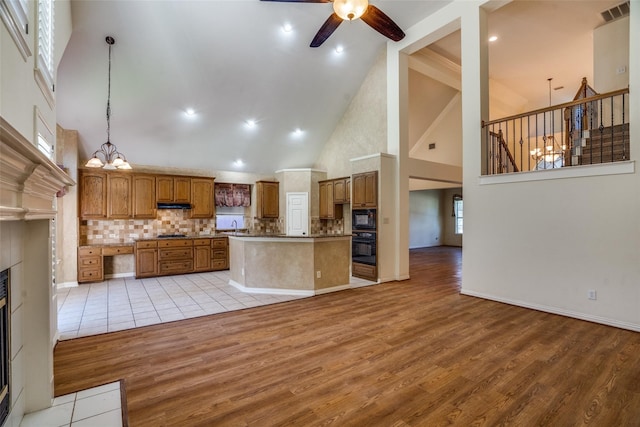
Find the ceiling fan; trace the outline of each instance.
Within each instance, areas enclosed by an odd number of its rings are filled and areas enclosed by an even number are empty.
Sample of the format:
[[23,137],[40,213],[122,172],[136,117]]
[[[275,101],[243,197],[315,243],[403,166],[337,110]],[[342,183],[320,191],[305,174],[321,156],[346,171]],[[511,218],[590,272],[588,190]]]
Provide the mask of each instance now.
[[351,21],[360,18],[371,27],[383,35],[394,41],[398,41],[403,39],[405,35],[401,28],[390,18],[379,9],[373,5],[369,4],[368,0],[260,0],[264,1],[291,2],[314,3],[333,3],[334,12],[323,24],[309,46],[313,48],[318,47],[336,30],[343,20]]

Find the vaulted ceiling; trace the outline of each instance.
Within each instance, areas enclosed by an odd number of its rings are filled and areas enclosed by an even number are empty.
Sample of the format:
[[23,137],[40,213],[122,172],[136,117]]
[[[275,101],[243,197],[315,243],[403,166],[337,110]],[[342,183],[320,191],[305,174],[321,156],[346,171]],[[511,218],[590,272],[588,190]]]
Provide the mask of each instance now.
[[[113,36],[111,99],[111,140],[132,164],[225,171],[235,170],[269,174],[280,168],[311,167],[323,146],[332,133],[387,39],[360,21],[344,22],[320,48],[311,49],[308,44],[332,11],[331,4],[277,3],[254,0],[158,1],[94,1],[72,0],[73,33],[58,70],[57,102],[58,122],[65,128],[79,130],[81,163],[106,140],[106,115],[108,51],[105,36]],[[490,14],[489,29],[501,37],[490,49],[490,76],[501,88],[534,109],[548,103],[547,78],[554,77],[554,85],[565,87],[564,92],[555,91],[554,104],[578,87],[580,77],[592,75],[591,30],[601,23],[599,12],[619,2],[607,0],[572,2],[517,1]],[[374,4],[406,30],[450,1],[373,0]],[[453,62],[460,62],[460,40],[458,32],[429,47]],[[283,24],[291,24],[291,32],[283,32]],[[185,113],[189,107],[196,113],[190,117]],[[340,54],[335,49],[339,44],[345,49]],[[246,126],[249,120],[255,120],[255,127]]]

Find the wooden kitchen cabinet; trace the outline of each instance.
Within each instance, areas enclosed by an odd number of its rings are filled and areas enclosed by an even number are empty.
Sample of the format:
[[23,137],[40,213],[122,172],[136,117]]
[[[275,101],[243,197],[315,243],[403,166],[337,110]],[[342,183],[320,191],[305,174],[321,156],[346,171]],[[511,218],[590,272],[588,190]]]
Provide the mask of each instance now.
[[101,248],[97,247],[80,247],[78,250],[78,272],[77,279],[78,283],[82,283],[96,281],[103,281],[103,261]]
[[345,201],[346,203],[350,203],[351,201],[351,178],[349,177],[348,176],[345,180]]
[[212,252],[211,239],[207,238],[202,239],[196,239],[193,241],[194,259],[194,271],[211,271]]
[[132,217],[132,176],[128,174],[109,173],[107,176],[107,217],[115,219],[127,219]]
[[166,176],[158,175],[156,178],[156,202],[165,203],[191,203],[191,178],[185,177],[165,175]]
[[256,203],[257,215],[258,218],[279,218],[279,183],[270,181],[257,181],[256,183],[257,205]]
[[142,219],[147,218],[152,219],[156,219],[156,177],[153,175],[133,175],[133,218],[138,219]]
[[135,243],[136,278],[149,277],[158,276],[158,256],[157,241],[139,241]]
[[212,238],[211,241],[211,270],[224,270],[229,269],[229,260],[228,241],[228,237]]
[[356,174],[352,175],[352,198],[351,203],[353,208],[373,208],[377,207],[377,187],[378,183],[377,180],[378,174],[376,170],[371,172]]
[[348,202],[347,182],[348,178],[339,178],[333,180],[334,186],[334,191],[333,189],[334,197],[334,203],[338,204],[342,204]]
[[160,275],[175,274],[183,274],[193,272],[194,260],[193,243],[192,239],[167,239],[158,241],[158,272]]
[[213,218],[215,213],[214,206],[214,179],[208,178],[191,178],[191,218]]
[[342,204],[335,204],[334,195],[335,180],[319,181],[319,219],[342,219],[343,215],[343,208]]
[[107,174],[103,172],[80,170],[79,184],[79,217],[83,219],[103,219],[107,218]]

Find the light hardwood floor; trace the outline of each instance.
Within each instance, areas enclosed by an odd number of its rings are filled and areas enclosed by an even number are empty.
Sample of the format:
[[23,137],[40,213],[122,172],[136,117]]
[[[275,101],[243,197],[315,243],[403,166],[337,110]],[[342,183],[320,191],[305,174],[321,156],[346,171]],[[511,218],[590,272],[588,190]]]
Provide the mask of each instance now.
[[459,294],[461,252],[453,247],[411,251],[411,279],[249,309],[60,342],[55,351],[55,394],[60,395],[124,378],[130,426],[278,426],[412,426],[459,425],[640,426],[640,334],[629,331],[466,296]]

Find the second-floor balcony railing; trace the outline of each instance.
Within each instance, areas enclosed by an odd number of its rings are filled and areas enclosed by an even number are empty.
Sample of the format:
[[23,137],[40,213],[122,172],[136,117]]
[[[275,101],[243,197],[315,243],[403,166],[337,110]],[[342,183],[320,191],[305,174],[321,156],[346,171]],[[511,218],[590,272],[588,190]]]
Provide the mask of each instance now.
[[630,156],[629,147],[629,88],[619,90],[533,111],[483,123],[485,134],[484,144],[482,152],[483,160],[482,175],[489,175],[575,166],[629,160]]

